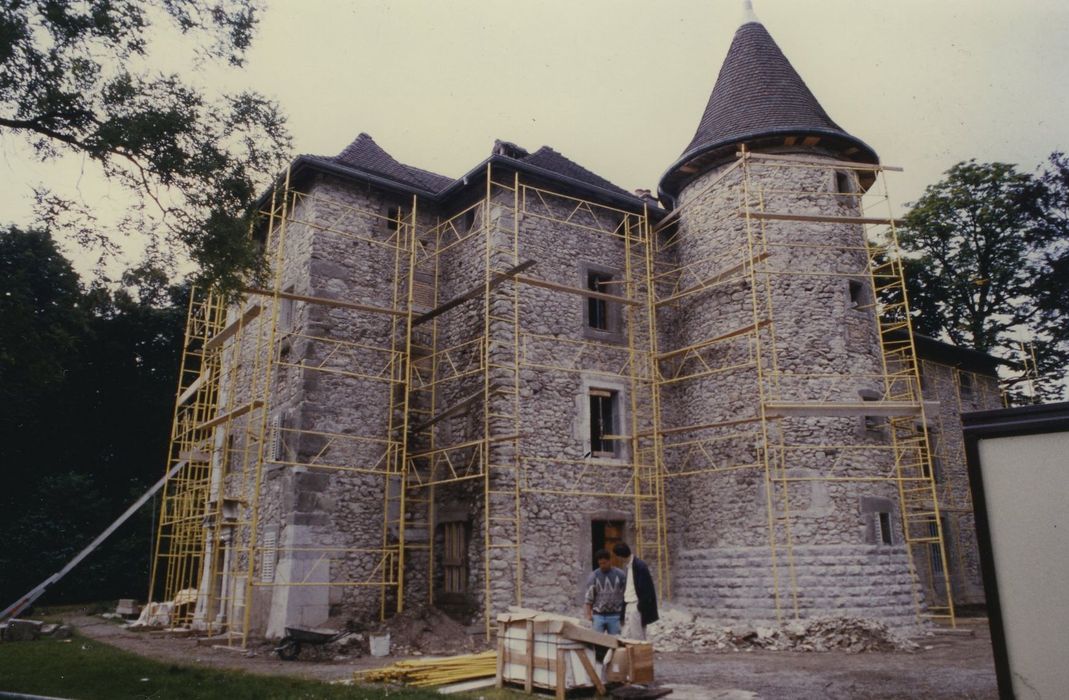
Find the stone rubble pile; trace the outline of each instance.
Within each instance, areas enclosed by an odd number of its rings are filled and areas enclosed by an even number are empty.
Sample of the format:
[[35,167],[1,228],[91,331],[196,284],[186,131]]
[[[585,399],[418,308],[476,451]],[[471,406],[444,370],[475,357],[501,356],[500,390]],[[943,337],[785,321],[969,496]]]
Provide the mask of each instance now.
[[72,628],[66,624],[46,623],[41,621],[13,618],[0,625],[0,641],[10,642],[21,641],[34,641],[44,637],[48,637],[59,640],[66,640],[72,637]]
[[917,644],[891,630],[880,621],[851,617],[824,617],[768,626],[736,624],[724,626],[680,610],[671,609],[664,612],[660,621],[647,629],[657,651],[720,652],[747,651],[757,649],[781,651],[830,651],[835,650],[856,653],[878,651],[914,651],[919,648]]

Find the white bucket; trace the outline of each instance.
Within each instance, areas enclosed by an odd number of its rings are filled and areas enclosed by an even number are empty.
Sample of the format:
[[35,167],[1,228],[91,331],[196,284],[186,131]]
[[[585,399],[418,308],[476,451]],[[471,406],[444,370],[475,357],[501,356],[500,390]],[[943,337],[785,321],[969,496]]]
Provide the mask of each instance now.
[[384,657],[389,655],[390,651],[390,634],[388,633],[379,636],[373,635],[369,636],[370,654],[376,657]]

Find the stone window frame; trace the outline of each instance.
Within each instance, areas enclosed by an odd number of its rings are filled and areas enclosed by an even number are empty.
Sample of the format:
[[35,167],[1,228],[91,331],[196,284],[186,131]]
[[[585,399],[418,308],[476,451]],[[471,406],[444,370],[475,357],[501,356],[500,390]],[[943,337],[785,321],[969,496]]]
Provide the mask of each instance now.
[[[590,561],[593,555],[591,537],[592,523],[599,520],[616,521],[623,521],[624,541],[631,543],[635,542],[634,531],[634,513],[626,510],[604,509],[576,513],[574,519],[576,536],[574,541],[575,551],[578,556],[576,563],[577,571],[584,572],[591,572]],[[585,574],[577,577],[578,587],[577,601],[583,601],[585,593]]]
[[[607,321],[607,329],[601,329],[595,328],[590,325],[590,298],[583,296],[582,301],[582,338],[612,343],[624,343],[624,330],[623,305],[616,302],[605,301]],[[589,262],[583,261],[579,263],[579,288],[588,289],[590,274],[606,275],[613,281],[623,282],[623,275],[620,269]],[[608,292],[617,296],[624,296],[621,283],[619,291],[614,289]]]
[[608,391],[614,393],[614,418],[616,434],[621,434],[629,424],[627,383],[600,376],[584,376],[581,380],[576,402],[575,436],[580,442],[585,458],[607,462],[626,463],[630,456],[630,440],[614,440],[615,450],[611,456],[606,454],[595,456],[592,452],[591,437],[590,390]]

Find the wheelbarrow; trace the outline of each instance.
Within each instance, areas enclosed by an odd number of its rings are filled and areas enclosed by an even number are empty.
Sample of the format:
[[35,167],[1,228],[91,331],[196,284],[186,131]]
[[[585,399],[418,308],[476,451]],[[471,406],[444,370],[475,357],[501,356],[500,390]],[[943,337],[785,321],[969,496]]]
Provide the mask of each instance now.
[[348,630],[334,631],[336,630],[310,629],[291,627],[285,627],[286,635],[274,650],[281,659],[289,661],[296,660],[304,644],[315,646],[327,644],[348,635]]

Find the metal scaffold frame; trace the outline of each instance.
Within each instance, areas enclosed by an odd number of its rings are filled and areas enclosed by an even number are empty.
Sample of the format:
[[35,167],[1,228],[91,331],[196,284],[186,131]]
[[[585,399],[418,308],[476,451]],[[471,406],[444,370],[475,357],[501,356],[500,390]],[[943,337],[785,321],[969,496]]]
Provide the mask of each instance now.
[[205,541],[203,521],[207,513],[211,466],[210,458],[212,430],[202,426],[216,415],[219,399],[219,357],[207,343],[225,327],[225,306],[219,297],[192,289],[189,301],[185,334],[180,363],[179,377],[166,473],[177,467],[179,471],[166,481],[163,490],[150,577],[149,599],[186,600],[175,610],[175,623],[179,625],[191,623],[193,610],[187,591],[196,590],[202,570]]
[[[425,558],[428,601],[435,602],[435,492],[454,484],[477,483],[481,509],[484,618],[489,632],[492,619],[496,561],[510,560],[511,602],[520,604],[523,594],[523,499],[527,494],[619,498],[634,510],[635,551],[654,566],[663,590],[667,590],[667,526],[659,448],[657,387],[652,358],[656,345],[653,298],[648,282],[653,258],[647,213],[623,210],[525,183],[516,172],[495,172],[488,165],[484,196],[452,217],[418,225],[416,197],[407,211],[399,206],[388,227],[395,232],[387,241],[354,233],[364,218],[384,219],[383,215],[291,189],[288,173],[271,196],[260,235],[272,270],[268,288],[253,290],[227,313],[218,300],[216,325],[202,331],[191,310],[188,345],[204,347],[199,361],[217,368],[192,389],[188,379],[180,393],[199,392],[197,428],[204,459],[194,488],[180,478],[168,483],[170,503],[199,508],[195,518],[173,516],[161,522],[157,560],[168,580],[182,578],[154,600],[170,600],[181,590],[199,590],[181,622],[228,633],[234,643],[247,643],[255,588],[266,586],[322,586],[322,581],[266,581],[266,573],[295,548],[265,537],[261,521],[267,468],[367,474],[381,477],[383,505],[381,549],[320,548],[319,559],[362,557],[377,560],[367,580],[329,581],[330,586],[378,586],[382,617],[405,607],[406,557]],[[521,371],[577,372],[608,347],[603,343],[545,336],[524,328],[521,304],[525,288],[572,297],[598,297],[623,308],[625,341],[608,346],[620,361],[608,374],[627,383],[629,403],[627,434],[609,437],[629,445],[627,460],[552,460],[524,455],[525,428],[521,408]],[[296,293],[285,284],[293,227],[306,227],[305,235],[340,236],[391,249],[393,256],[391,306]],[[390,389],[385,435],[365,436],[286,425],[277,419],[277,377],[284,370],[327,372],[356,381],[379,381]],[[539,277],[535,260],[524,260],[523,225],[536,221],[615,241],[624,263],[621,292],[600,293]],[[319,336],[285,327],[301,308],[317,306],[390,319],[389,347]],[[311,460],[294,457],[284,448],[304,434],[330,444],[355,440],[379,444],[381,457],[373,464],[334,463],[323,458],[326,446]],[[289,360],[287,352],[301,342],[324,345],[328,359],[355,349],[384,355],[376,370]],[[477,286],[443,301],[443,257],[462,251],[480,260]],[[442,325],[450,316],[479,308],[479,334],[448,343]],[[450,417],[476,415],[479,431],[458,443],[438,433]],[[537,471],[550,463],[577,475],[571,486],[555,489],[538,481]],[[196,549],[182,570],[165,547],[180,522],[195,524],[181,532],[181,547]],[[466,381],[478,390],[442,409],[447,390]],[[303,216],[311,201],[335,213],[331,221]],[[544,361],[547,342],[560,350],[564,361]],[[405,532],[423,529],[427,537],[408,539]],[[175,455],[190,439],[175,438]],[[607,478],[615,487],[597,485]]]
[[[272,270],[268,288],[251,290],[227,315],[216,296],[191,303],[169,468],[190,457],[199,459],[167,484],[153,573],[154,600],[173,600],[183,591],[198,590],[176,621],[226,631],[236,643],[247,643],[255,594],[263,586],[377,587],[380,617],[404,610],[408,575],[422,576],[428,602],[436,603],[438,502],[451,488],[477,504],[482,519],[470,540],[481,548],[482,606],[488,634],[495,605],[523,603],[525,508],[528,498],[608,499],[631,512],[636,553],[652,564],[662,596],[669,592],[667,480],[751,470],[763,475],[777,614],[798,613],[790,484],[806,479],[884,481],[897,486],[908,551],[936,544],[947,571],[913,343],[893,221],[888,216],[820,216],[765,210],[766,197],[838,196],[860,204],[861,194],[764,191],[750,175],[751,167],[846,169],[878,180],[879,167],[744,154],[718,177],[739,176],[736,208],[721,219],[743,222],[744,240],[710,260],[673,264],[671,227],[681,212],[676,209],[654,230],[647,211],[626,210],[547,189],[512,170],[487,165],[484,191],[460,211],[443,220],[416,200],[384,214],[292,188],[288,172],[271,197],[260,232]],[[866,278],[879,324],[881,369],[844,375],[784,373],[780,368],[774,280],[788,275]],[[263,527],[267,471],[372,477],[381,490],[381,543],[373,547],[281,543]],[[615,459],[539,454],[536,427],[526,425],[523,398],[527,372],[564,376],[597,375],[624,387],[627,408],[617,434],[605,438],[623,446]],[[296,292],[289,283],[288,266],[303,264],[291,242],[314,238],[358,241],[391,261],[378,283],[390,304]],[[287,423],[277,384],[286,372],[323,373],[367,393],[373,385],[384,411],[382,434]],[[878,227],[848,251],[866,262],[859,270],[775,269],[774,249],[793,244],[770,238],[767,227],[787,220]],[[608,292],[572,285],[538,269],[540,253],[529,246],[528,227],[551,226],[611,251],[620,258],[619,287]],[[691,425],[668,425],[661,402],[665,390],[740,370],[754,372],[752,413]],[[747,284],[750,319],[741,326],[664,351],[658,333],[659,317],[724,284]],[[551,299],[600,299],[620,310],[622,335],[615,343],[546,333],[527,323],[526,305],[535,293]],[[886,419],[888,440],[882,444],[798,445],[788,442],[780,425],[785,417],[869,415]],[[889,463],[887,474],[865,478],[835,475],[836,464],[818,478],[793,475],[788,466],[799,452],[818,448]],[[381,324],[378,340],[340,337],[300,328],[292,320],[313,307]],[[838,401],[792,399],[792,387],[803,381],[832,394],[842,381],[879,383],[883,395],[861,408]],[[277,578],[276,564],[297,554],[315,562],[298,578]],[[364,563],[360,577],[336,578],[316,568],[354,559]],[[717,461],[724,447],[751,444],[753,459],[742,463]],[[927,616],[954,621],[947,580],[947,607],[928,606]],[[465,269],[470,288],[458,288],[445,269]],[[306,441],[321,446],[309,453],[291,447]]]
[[[435,602],[435,501],[440,490],[464,484],[480,485],[468,495],[481,502],[483,612],[487,632],[492,628],[495,586],[507,573],[512,579],[509,604],[523,601],[524,502],[530,496],[619,499],[630,503],[637,552],[651,560],[659,576],[667,577],[665,510],[653,410],[657,405],[649,362],[653,337],[639,315],[650,310],[645,268],[650,262],[648,216],[569,196],[523,181],[518,173],[487,168],[484,196],[469,206],[417,235],[413,271],[429,287],[419,296],[426,301],[413,320],[416,326],[429,322],[419,342],[415,343],[408,386],[413,414],[410,443],[421,445],[409,452],[409,503],[423,503],[429,535],[426,544],[411,544],[412,551],[426,550],[429,602]],[[612,371],[602,372],[626,383],[630,407],[628,434],[612,437],[628,443],[630,459],[611,461],[538,456],[532,441],[534,428],[526,425],[521,404],[524,371],[572,374],[588,370],[594,357],[613,352],[619,361]],[[537,255],[528,256],[524,226],[549,224],[581,236],[595,236],[615,242],[624,265],[621,271],[622,292],[598,293],[539,275]],[[626,342],[613,344],[547,335],[525,327],[522,306],[528,289],[565,297],[598,298],[620,306],[626,316]],[[482,260],[477,285],[442,302],[442,271],[461,250],[467,260]],[[443,329],[454,327],[465,310],[478,306],[482,321],[462,338],[446,339]],[[447,419],[477,415],[481,429],[473,434],[451,435]],[[550,485],[541,478],[547,466],[575,475],[569,486]]]
[[[658,293],[653,305],[668,310],[685,306],[692,296],[735,283],[747,287],[751,316],[745,324],[655,356],[662,393],[710,377],[748,373],[754,375],[752,412],[702,424],[661,427],[666,480],[757,471],[763,476],[774,603],[778,619],[799,616],[798,585],[794,553],[796,516],[792,513],[791,487],[807,481],[889,483],[898,490],[902,532],[914,581],[920,583],[917,561],[926,561],[929,550],[938,549],[942,575],[932,584],[946,601],[917,601],[917,615],[955,624],[925,417],[900,255],[882,173],[893,168],[788,156],[755,154],[744,150],[697,194],[691,196],[659,224],[658,266],[650,286]],[[802,278],[863,280],[880,340],[879,370],[812,373],[785,370],[780,367],[782,348],[792,340],[780,327],[783,301],[772,292],[778,281]],[[716,187],[718,196],[734,198],[735,206],[704,213],[706,225],[728,226],[742,219],[745,239],[707,259],[672,263],[673,248],[681,242],[673,229],[686,208],[698,207]],[[830,418],[874,416],[885,424],[886,440],[866,444],[793,444],[784,426],[788,418],[805,416]],[[791,223],[857,226],[857,243],[848,245],[783,237],[778,228]],[[792,251],[860,260],[856,270],[777,265],[777,252],[785,259]],[[844,192],[836,188],[807,189],[782,183],[805,182],[801,174],[826,173],[834,184],[836,172],[846,172],[869,185]],[[792,467],[816,451],[837,455],[822,474],[800,476]],[[868,477],[840,475],[840,464],[863,459],[889,466],[883,473]],[[876,401],[843,401],[846,387],[881,385]],[[847,211],[836,213],[812,213],[813,201],[841,202]],[[724,462],[721,448],[735,446],[753,459]],[[755,168],[784,174],[762,180],[751,174]],[[715,273],[701,277],[698,271],[716,264]],[[886,206],[886,213],[872,214],[873,206]],[[775,210],[765,209],[769,201],[777,202]],[[930,565],[925,574],[935,576]]]
[[[216,295],[195,295],[190,310],[182,376],[170,465],[185,455],[192,440],[199,448],[199,472],[167,481],[149,600],[174,601],[180,591],[196,590],[195,599],[188,593],[171,624],[194,625],[210,632],[225,631],[232,643],[246,645],[251,627],[252,598],[262,587],[365,587],[381,589],[379,615],[402,609],[404,534],[403,501],[407,418],[402,387],[408,371],[409,292],[415,205],[392,216],[293,189],[287,171],[261,213],[262,225],[256,232],[271,270],[266,288],[249,288],[240,301],[227,309]],[[374,478],[379,482],[383,508],[381,546],[289,545],[267,536],[261,522],[266,507],[264,483],[267,470]],[[286,242],[296,226],[304,236],[344,239],[354,245],[365,245],[391,261],[387,287],[388,307],[293,291],[286,270],[298,255]],[[356,430],[325,430],[285,422],[280,415],[286,407],[274,386],[281,372],[328,374],[338,382],[376,386],[385,396],[385,429],[383,435],[365,435]],[[380,344],[296,328],[293,318],[315,307],[353,319],[387,319]],[[313,563],[300,578],[279,578],[276,566],[285,557],[312,559]],[[367,562],[360,577],[330,577],[331,564],[356,557]],[[291,448],[305,440],[320,445],[313,453],[303,454]],[[203,307],[214,309],[213,324],[202,323]],[[299,361],[289,359],[297,345],[308,351]],[[174,541],[191,554],[176,559]],[[213,368],[195,375],[185,366]],[[306,363],[311,348],[319,360]],[[166,583],[158,594],[157,577]]]

